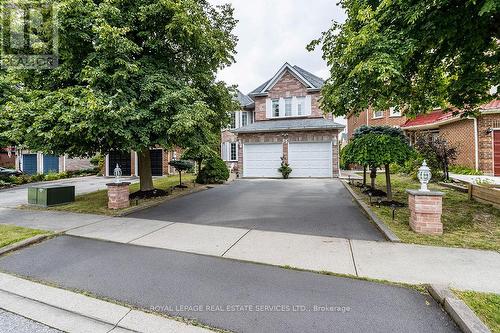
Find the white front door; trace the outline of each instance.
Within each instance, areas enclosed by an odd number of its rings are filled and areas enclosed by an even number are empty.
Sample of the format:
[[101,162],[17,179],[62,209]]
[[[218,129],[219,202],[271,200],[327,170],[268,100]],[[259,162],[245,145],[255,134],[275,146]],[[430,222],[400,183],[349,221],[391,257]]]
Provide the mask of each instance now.
[[289,143],[289,154],[288,156],[289,164],[292,169],[291,177],[332,177],[332,142],[313,142],[311,143]]
[[281,164],[281,158],[283,154],[281,142],[278,144],[244,144],[243,149],[243,177],[279,177],[282,175],[277,171]]

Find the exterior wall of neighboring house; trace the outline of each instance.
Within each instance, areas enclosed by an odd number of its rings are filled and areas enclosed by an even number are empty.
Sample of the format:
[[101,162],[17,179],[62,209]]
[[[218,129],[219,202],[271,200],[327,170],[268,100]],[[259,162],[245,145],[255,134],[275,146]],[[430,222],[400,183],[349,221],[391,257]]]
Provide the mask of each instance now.
[[[57,170],[58,172],[73,171],[88,169],[93,167],[90,162],[90,159],[86,158],[69,158],[68,156],[62,155],[57,158],[58,169]],[[15,168],[24,172],[26,172],[25,168],[23,164],[23,155],[36,155],[36,173],[44,174],[44,154],[40,152],[36,152],[28,150],[18,150],[15,157]]]
[[[494,156],[495,154],[493,138],[495,131],[500,131],[500,110],[498,113],[482,114],[478,119],[478,125],[477,123],[478,130],[479,152],[479,167],[485,174],[490,175],[494,175]],[[496,152],[497,156],[499,156],[500,152]],[[500,176],[500,174],[496,174],[496,176]]]
[[15,154],[11,154],[9,157],[9,153],[6,151],[0,151],[0,167],[9,168],[15,168],[15,163],[16,161]]
[[323,113],[319,107],[320,92],[308,92],[306,87],[296,78],[291,73],[287,71],[273,87],[269,91],[267,96],[258,96],[254,97],[255,103],[255,121],[260,121],[274,119],[276,118],[269,118],[266,112],[267,99],[277,99],[291,97],[304,97],[311,98],[311,111],[309,116],[300,116],[312,118],[323,117]]
[[363,125],[374,126],[401,126],[407,121],[406,117],[402,115],[397,113],[393,110],[387,110],[376,113],[370,109],[362,112],[358,115],[351,114],[347,118],[347,127],[348,139],[352,138],[354,131],[359,127]]
[[338,143],[339,130],[315,130],[313,131],[285,131],[265,133],[240,133],[238,137],[241,144],[238,147],[238,170],[241,176],[243,173],[244,164],[243,155],[243,145],[250,143],[283,143],[283,156],[286,162],[288,162],[288,144],[296,142],[332,142],[332,163],[333,177],[339,177],[339,162],[338,158],[339,154]]
[[446,139],[450,146],[457,148],[457,153],[456,160],[452,163],[454,164],[471,168],[476,168],[475,154],[474,133],[474,119],[464,119],[439,126],[439,135],[445,139]]

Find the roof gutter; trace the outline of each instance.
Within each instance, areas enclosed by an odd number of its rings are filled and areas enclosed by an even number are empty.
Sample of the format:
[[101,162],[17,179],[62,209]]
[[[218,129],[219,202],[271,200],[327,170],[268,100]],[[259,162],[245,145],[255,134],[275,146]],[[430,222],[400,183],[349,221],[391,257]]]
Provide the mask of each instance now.
[[412,130],[431,129],[438,129],[440,126],[455,122],[460,120],[463,118],[457,117],[452,117],[454,118],[446,119],[441,121],[428,124],[418,125],[405,127],[404,125],[400,127],[404,130]]

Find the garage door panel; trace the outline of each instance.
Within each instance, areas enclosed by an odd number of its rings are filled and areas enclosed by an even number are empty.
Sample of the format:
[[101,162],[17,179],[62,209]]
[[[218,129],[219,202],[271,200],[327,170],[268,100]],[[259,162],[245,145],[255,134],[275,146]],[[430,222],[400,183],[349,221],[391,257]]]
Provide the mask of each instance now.
[[332,177],[332,157],[331,142],[314,142],[312,143],[289,143],[289,163],[292,169],[291,177]]
[[244,177],[279,177],[280,175],[277,170],[280,166],[282,153],[282,144],[245,144],[243,150],[243,171]]

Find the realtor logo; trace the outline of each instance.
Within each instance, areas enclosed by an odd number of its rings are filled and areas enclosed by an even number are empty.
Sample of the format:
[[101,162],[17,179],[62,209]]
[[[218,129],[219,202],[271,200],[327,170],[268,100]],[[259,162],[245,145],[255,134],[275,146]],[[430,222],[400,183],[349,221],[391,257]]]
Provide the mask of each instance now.
[[58,38],[57,17],[57,4],[50,0],[41,1],[33,0],[6,0],[1,7],[1,19],[0,34],[1,42],[0,55],[1,67],[4,69],[50,69],[58,66]]

